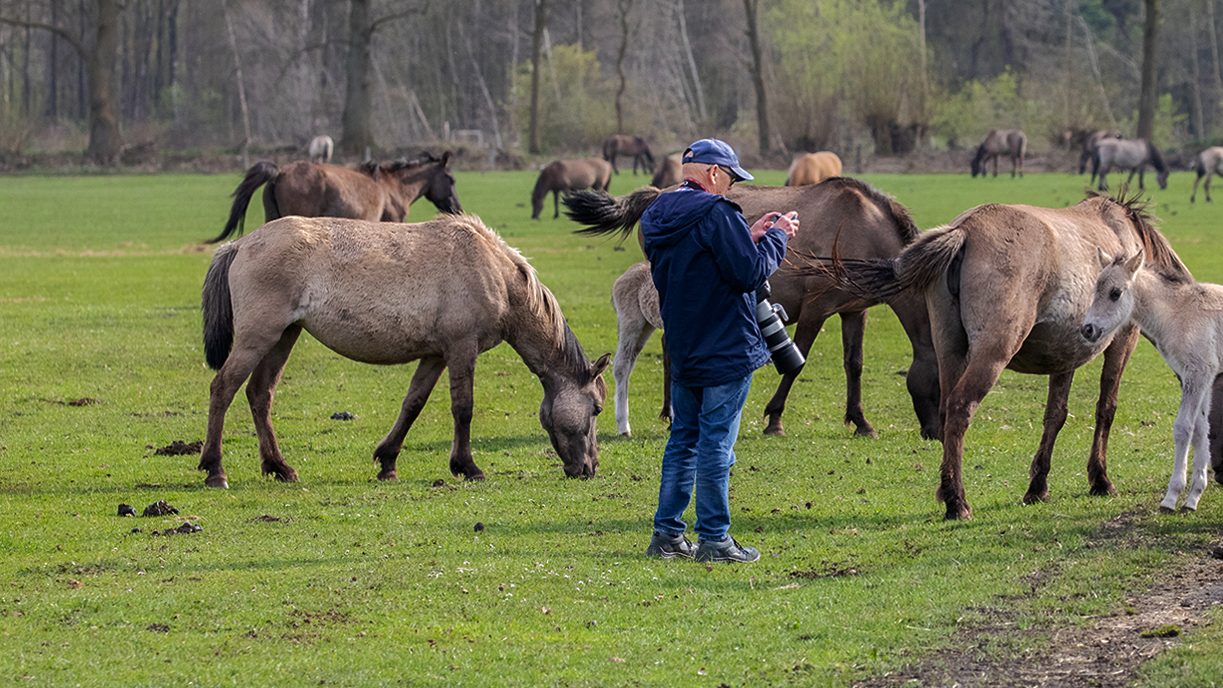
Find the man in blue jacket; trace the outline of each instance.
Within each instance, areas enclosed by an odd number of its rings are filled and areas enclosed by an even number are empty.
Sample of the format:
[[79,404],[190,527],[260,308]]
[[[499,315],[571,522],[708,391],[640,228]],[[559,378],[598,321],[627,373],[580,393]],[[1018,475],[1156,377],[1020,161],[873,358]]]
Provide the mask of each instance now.
[[[730,536],[729,471],[735,460],[733,449],[753,372],[771,358],[755,318],[755,292],[780,265],[788,240],[798,229],[797,213],[768,213],[749,228],[738,205],[723,196],[736,181],[752,180],[729,145],[717,139],[703,139],[692,144],[682,155],[684,181],[676,191],[659,195],[640,220],[645,250],[659,295],[667,352],[671,360],[673,417],[671,434],[662,459],[659,502],[647,556],[693,557],[699,561],[757,561],[761,555],[755,548],[741,546]],[[684,535],[687,525],[681,518],[694,494],[698,543],[695,547]]]

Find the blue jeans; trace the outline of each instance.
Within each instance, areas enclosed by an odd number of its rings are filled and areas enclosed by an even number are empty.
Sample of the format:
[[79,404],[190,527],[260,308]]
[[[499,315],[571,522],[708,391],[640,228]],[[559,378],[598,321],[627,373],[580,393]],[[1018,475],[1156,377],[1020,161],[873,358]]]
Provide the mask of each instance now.
[[730,524],[729,497],[729,472],[735,461],[733,446],[737,438],[741,415],[750,387],[750,376],[714,387],[695,388],[672,384],[673,417],[671,434],[663,455],[658,507],[654,521],[655,530],[671,536],[684,534],[687,526],[682,517],[695,491],[696,532],[701,540],[721,540],[727,536]]

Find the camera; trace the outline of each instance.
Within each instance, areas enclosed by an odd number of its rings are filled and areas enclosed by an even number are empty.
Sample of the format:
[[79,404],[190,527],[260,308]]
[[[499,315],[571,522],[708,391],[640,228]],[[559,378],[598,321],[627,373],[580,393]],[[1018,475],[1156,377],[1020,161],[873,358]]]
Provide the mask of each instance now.
[[772,357],[772,361],[779,374],[785,375],[798,372],[805,364],[805,359],[785,330],[784,322],[788,317],[783,307],[768,300],[771,295],[771,289],[767,280],[756,291],[756,319]]

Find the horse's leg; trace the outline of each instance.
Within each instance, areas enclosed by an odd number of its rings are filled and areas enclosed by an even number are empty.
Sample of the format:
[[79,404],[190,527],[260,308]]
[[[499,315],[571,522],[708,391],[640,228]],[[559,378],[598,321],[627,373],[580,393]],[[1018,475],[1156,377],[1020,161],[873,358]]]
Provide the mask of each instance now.
[[890,304],[910,340],[913,352],[913,358],[906,377],[906,386],[912,400],[915,412],[920,424],[920,434],[923,439],[939,439],[941,435],[941,422],[939,414],[940,390],[938,361],[932,340],[931,327],[924,297],[910,294],[897,296]]
[[1130,185],[1135,174],[1137,171],[1139,174],[1140,184],[1139,186],[1140,190],[1144,190],[1143,180],[1143,176],[1141,172],[1141,168],[1132,168],[1127,178],[1126,184]]
[[1137,326],[1127,325],[1117,332],[1104,352],[1099,394],[1095,416],[1095,427],[1092,446],[1088,461],[1087,470],[1090,492],[1094,496],[1116,496],[1116,490],[1107,475],[1107,445],[1116,410],[1122,374],[1137,344],[1139,333]]
[[1056,439],[1068,415],[1068,396],[1074,376],[1072,372],[1050,375],[1049,380],[1046,407],[1044,415],[1042,437],[1031,464],[1029,473],[1030,479],[1029,489],[1023,498],[1023,503],[1030,504],[1049,501],[1047,480],[1051,465],[1051,457]]
[[[1213,175],[1213,171],[1208,171],[1205,180],[1204,187],[1205,199],[1207,203],[1212,202],[1210,194],[1210,185],[1211,179]],[[1196,188],[1197,184],[1195,179],[1195,188],[1194,190],[1196,194]]]
[[673,416],[671,402],[671,362],[666,349],[666,336],[664,331],[661,337],[663,352],[663,363],[664,385],[663,403],[658,417],[666,422],[669,429],[670,428]]
[[[1202,176],[1200,175],[1195,179],[1191,195],[1190,202],[1194,204],[1196,194],[1199,184],[1202,180]],[[1208,180],[1207,182],[1207,198],[1208,196]]]
[[[802,310],[799,315],[795,331],[794,344],[806,359],[827,317],[824,312],[812,304]],[[775,393],[766,406],[764,414],[768,419],[764,434],[784,437],[785,433],[781,418],[785,408],[785,403],[798,373],[791,373],[783,376]]]
[[631,436],[628,399],[629,380],[637,359],[655,329],[642,318],[625,317],[620,317],[617,349],[614,360],[613,373],[615,380],[615,416],[619,434],[623,436]]
[[[1203,382],[1197,375],[1184,375],[1182,379],[1182,398],[1178,414],[1173,426],[1174,442],[1174,464],[1167,492],[1160,506],[1160,513],[1174,513],[1179,496],[1187,486],[1188,455],[1191,448],[1197,449],[1198,429],[1207,404],[1207,390],[1203,388]],[[1196,509],[1196,499],[1191,506],[1187,498],[1185,505],[1186,509]],[[1194,464],[1196,470],[1199,459],[1195,456]],[[1204,463],[1201,470],[1205,472]],[[1200,498],[1200,491],[1196,497]]]
[[1212,393],[1212,401],[1209,414],[1209,450],[1216,481],[1223,485],[1223,376],[1218,376],[1214,381]]
[[451,410],[454,423],[454,435],[450,457],[450,469],[453,475],[457,476],[461,474],[468,480],[485,480],[485,474],[474,462],[471,450],[470,434],[474,402],[474,370],[479,350],[474,340],[469,345],[465,343],[453,348],[447,357],[451,399]]
[[1207,485],[1209,452],[1208,439],[1210,396],[1213,385],[1208,386],[1200,382],[1195,385],[1195,393],[1199,398],[1196,403],[1192,438],[1193,458],[1193,469],[1188,482],[1189,491],[1183,506],[1183,510],[1196,511],[1200,499]]
[[863,344],[867,310],[841,313],[842,330],[843,364],[847,383],[846,406],[844,421],[847,425],[851,423],[855,426],[855,435],[874,438],[878,437],[877,433],[865,417],[862,402],[861,380],[863,368]]
[[209,413],[205,443],[202,449],[198,470],[206,471],[205,486],[228,488],[227,477],[222,466],[222,438],[225,415],[237,391],[260,363],[264,357],[276,344],[280,333],[276,333],[275,338],[269,337],[267,341],[245,344],[232,350],[210,385]]
[[1103,192],[1108,190],[1108,186],[1105,179],[1106,174],[1109,170],[1109,166],[1105,165],[1101,165],[1100,167],[1098,176],[1099,180],[1098,190]]
[[559,190],[553,190],[554,200],[554,219],[557,219],[559,216]]
[[376,477],[380,480],[397,480],[396,463],[407,433],[422,410],[446,366],[445,361],[440,357],[427,357],[420,360],[402,404],[401,411],[393,427],[377,446],[374,452],[374,459],[380,463],[381,469]]
[[279,380],[285,364],[302,329],[300,325],[293,325],[285,330],[276,345],[266,354],[253,371],[247,384],[246,392],[259,442],[262,475],[274,475],[276,479],[285,482],[298,482],[297,472],[285,462],[279,448],[271,423],[270,409],[276,385]]

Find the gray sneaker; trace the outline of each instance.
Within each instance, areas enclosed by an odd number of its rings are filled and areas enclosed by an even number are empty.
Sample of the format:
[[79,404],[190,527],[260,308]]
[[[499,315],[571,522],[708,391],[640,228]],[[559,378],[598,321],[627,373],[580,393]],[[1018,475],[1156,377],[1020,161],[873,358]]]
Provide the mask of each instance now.
[[652,556],[666,558],[682,557],[687,558],[692,558],[697,548],[683,535],[670,536],[655,530],[646,552],[646,556]]
[[758,561],[761,555],[755,548],[741,546],[729,534],[725,539],[718,541],[701,540],[696,550],[694,560],[704,562],[739,562],[748,563]]

